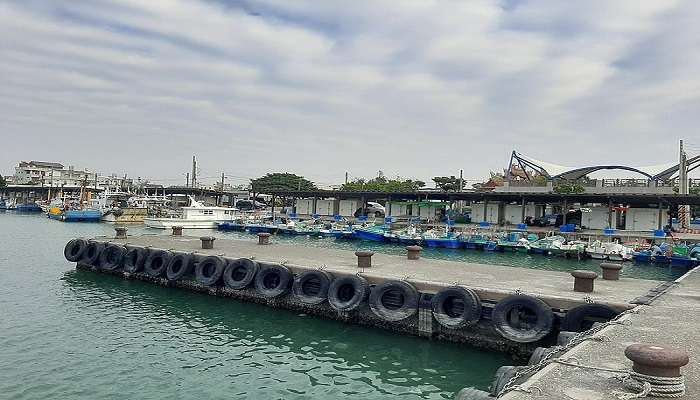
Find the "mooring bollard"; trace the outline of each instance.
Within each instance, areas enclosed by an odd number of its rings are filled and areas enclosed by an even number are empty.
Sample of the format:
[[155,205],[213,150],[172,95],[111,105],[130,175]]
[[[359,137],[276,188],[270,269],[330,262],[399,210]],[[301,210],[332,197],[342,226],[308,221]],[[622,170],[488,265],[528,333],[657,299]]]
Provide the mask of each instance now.
[[358,268],[370,268],[371,266],[371,258],[374,253],[370,251],[356,251],[355,254],[357,256]]
[[200,237],[202,250],[203,249],[213,249],[213,245],[214,241],[216,238],[215,237],[203,236],[204,237]]
[[175,236],[182,236],[183,228],[182,226],[172,226],[172,235]]
[[633,371],[641,374],[659,377],[681,377],[680,368],[689,363],[689,355],[684,351],[667,347],[663,345],[638,343],[628,346],[625,350],[625,356],[633,362]]
[[602,270],[602,278],[605,280],[619,280],[622,269],[623,268],[621,264],[609,263],[600,263],[600,267]]
[[127,237],[127,230],[129,230],[125,227],[115,227],[115,233],[116,231],[115,238],[116,239],[126,239]]
[[258,245],[267,245],[270,243],[269,240],[271,234],[266,232],[261,232],[257,234],[258,238]]
[[574,278],[574,291],[579,292],[584,292],[589,293],[594,291],[594,280],[598,277],[597,273],[593,271],[583,270],[576,270],[571,272],[571,274]]
[[422,251],[422,247],[420,246],[415,245],[411,245],[406,247],[407,253],[407,258],[410,260],[418,260],[420,257],[420,252]]

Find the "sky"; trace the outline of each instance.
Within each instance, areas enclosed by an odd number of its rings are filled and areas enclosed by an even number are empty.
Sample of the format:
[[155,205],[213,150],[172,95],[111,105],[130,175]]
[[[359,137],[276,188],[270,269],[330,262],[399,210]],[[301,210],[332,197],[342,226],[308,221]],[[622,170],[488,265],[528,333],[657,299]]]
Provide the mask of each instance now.
[[0,173],[9,174],[20,160],[56,161],[106,173],[128,174],[168,184],[184,183],[193,155],[198,157],[200,182],[212,182],[225,172],[228,182],[241,183],[271,171],[298,173],[323,185],[342,183],[347,171],[350,178],[375,176],[380,169],[387,176],[430,180],[433,176],[458,175],[461,168],[466,178],[477,180],[506,167],[512,150],[552,163],[573,166],[599,164],[656,165],[678,160],[678,139],[686,139],[690,155],[700,152],[700,1],[515,1],[252,0],[0,0]]

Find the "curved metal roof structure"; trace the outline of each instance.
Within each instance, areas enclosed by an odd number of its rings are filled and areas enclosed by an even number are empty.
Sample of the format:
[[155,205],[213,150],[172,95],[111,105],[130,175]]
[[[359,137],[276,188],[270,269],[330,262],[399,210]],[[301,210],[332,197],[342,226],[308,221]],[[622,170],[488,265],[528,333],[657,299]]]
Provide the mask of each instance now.
[[[666,180],[672,178],[679,170],[679,163],[674,163],[640,167],[616,164],[596,165],[589,166],[569,167],[545,162],[521,154],[514,150],[511,155],[508,171],[510,173],[513,166],[517,164],[529,179],[531,178],[527,172],[528,168],[549,179],[559,179],[574,180],[579,179],[591,173],[602,170],[621,170],[634,172],[644,176],[651,180]],[[700,166],[700,155],[687,160],[690,171]]]

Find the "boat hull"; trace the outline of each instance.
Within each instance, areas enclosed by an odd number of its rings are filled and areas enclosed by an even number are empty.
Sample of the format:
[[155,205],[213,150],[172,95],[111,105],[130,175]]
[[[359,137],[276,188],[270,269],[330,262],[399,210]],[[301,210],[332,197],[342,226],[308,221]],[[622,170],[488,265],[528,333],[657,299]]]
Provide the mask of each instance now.
[[121,209],[121,214],[117,215],[113,212],[108,212],[102,216],[102,221],[108,223],[131,224],[142,224],[148,213],[148,209],[144,207],[130,207]]
[[188,220],[173,218],[145,218],[144,223],[146,227],[156,229],[172,229],[173,226],[178,226],[187,229],[213,229],[217,228],[217,223],[220,223],[224,221],[194,220]]
[[70,210],[64,212],[61,214],[49,214],[49,218],[56,219],[60,220],[64,222],[100,222],[102,217],[102,212],[95,210]]
[[384,242],[387,240],[386,239],[383,233],[365,231],[363,230],[356,230],[354,233],[355,237],[356,237],[362,240],[380,242]]
[[222,222],[217,225],[217,229],[223,231],[245,231],[245,226],[242,224],[238,224],[230,222]]

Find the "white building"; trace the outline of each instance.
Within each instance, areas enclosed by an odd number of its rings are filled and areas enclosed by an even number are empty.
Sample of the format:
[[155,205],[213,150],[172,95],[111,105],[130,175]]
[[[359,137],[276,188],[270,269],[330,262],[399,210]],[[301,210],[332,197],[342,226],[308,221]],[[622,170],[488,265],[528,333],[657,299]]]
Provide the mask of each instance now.
[[45,181],[56,172],[64,169],[63,165],[59,163],[38,161],[21,161],[15,168],[15,173],[13,179],[13,184],[40,184]]

